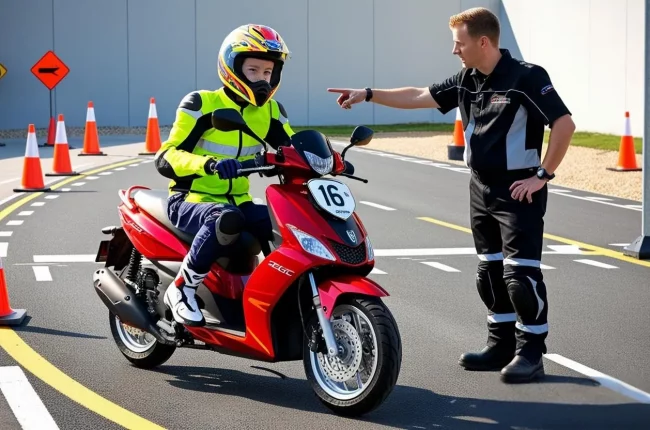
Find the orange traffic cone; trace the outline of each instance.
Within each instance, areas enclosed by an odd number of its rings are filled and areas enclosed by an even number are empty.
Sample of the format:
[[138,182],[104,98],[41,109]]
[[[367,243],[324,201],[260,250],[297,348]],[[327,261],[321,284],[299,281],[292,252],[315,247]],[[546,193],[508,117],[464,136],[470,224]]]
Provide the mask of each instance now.
[[625,128],[624,135],[621,136],[618,161],[616,167],[608,167],[607,170],[616,171],[640,171],[642,170],[637,164],[633,137],[631,132],[630,117],[629,112],[625,111]]
[[48,173],[44,176],[76,176],[80,174],[72,170],[68,143],[63,114],[59,114],[56,132],[53,160],[53,173]]
[[6,279],[4,272],[3,262],[0,256],[0,325],[20,325],[26,316],[26,310],[22,309],[17,309],[15,310],[11,308],[10,303]]
[[462,120],[459,109],[457,107],[457,113],[454,127],[453,140],[453,144],[448,145],[448,158],[451,160],[463,160],[463,155],[465,147],[464,128],[463,130]]
[[101,152],[100,147],[93,102],[89,100],[87,110],[86,126],[84,137],[84,146],[82,150],[77,156],[105,156],[105,153]]
[[50,117],[50,118],[47,137],[46,142],[42,145],[38,145],[41,147],[53,147],[55,143],[55,133],[56,129],[55,124],[54,117]]
[[161,140],[157,112],[154,98],[150,98],[150,106],[149,111],[147,128],[145,142],[145,152],[138,154],[141,155],[155,155],[161,146]]
[[35,192],[50,191],[50,187],[45,187],[38,147],[34,124],[29,124],[27,141],[26,144],[26,150],[23,167],[22,182],[21,181],[22,188],[13,189],[14,192]]

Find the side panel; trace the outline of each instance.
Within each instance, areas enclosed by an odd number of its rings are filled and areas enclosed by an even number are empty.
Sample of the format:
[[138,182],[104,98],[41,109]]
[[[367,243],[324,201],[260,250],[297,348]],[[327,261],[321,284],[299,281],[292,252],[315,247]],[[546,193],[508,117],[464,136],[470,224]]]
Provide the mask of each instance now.
[[327,280],[323,282],[318,286],[319,290],[320,298],[326,317],[330,318],[333,310],[336,305],[337,299],[343,294],[359,294],[380,297],[389,296],[388,292],[375,282],[367,278],[362,278],[352,275],[344,275],[339,277]]
[[154,259],[176,261],[181,261],[188,251],[189,247],[159,223],[142,212],[137,211],[133,211],[121,204],[119,212],[122,222],[125,231],[131,241],[144,257],[148,259]]

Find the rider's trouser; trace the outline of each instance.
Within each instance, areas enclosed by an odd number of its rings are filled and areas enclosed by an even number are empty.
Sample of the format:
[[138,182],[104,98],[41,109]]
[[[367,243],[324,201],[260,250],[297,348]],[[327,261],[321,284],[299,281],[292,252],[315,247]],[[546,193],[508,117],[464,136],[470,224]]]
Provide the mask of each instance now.
[[246,202],[238,206],[221,203],[196,203],[184,201],[185,194],[177,193],[168,198],[168,217],[176,227],[187,234],[195,235],[186,261],[189,269],[198,274],[206,274],[214,262],[220,257],[227,256],[231,245],[241,232],[246,231],[252,234],[261,243],[272,240],[272,228],[267,206],[250,202]]
[[546,184],[532,195],[532,202],[514,200],[509,189],[515,180],[534,176],[534,169],[489,177],[473,172],[470,181],[470,207],[471,227],[479,261],[476,279],[478,292],[487,309],[488,345],[513,349],[515,353],[536,361],[546,352],[545,340],[548,333],[547,319],[548,305],[545,286],[540,266],[541,262],[544,221],[548,192]]

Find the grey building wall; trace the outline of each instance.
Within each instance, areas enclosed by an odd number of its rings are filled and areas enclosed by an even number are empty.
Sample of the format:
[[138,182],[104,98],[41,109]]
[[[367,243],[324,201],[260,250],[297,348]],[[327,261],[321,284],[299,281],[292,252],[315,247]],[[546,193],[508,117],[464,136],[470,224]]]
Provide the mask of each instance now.
[[400,111],[370,104],[358,105],[346,112],[335,104],[337,95],[326,92],[326,87],[377,87],[424,86],[445,78],[457,70],[461,63],[451,54],[452,40],[447,24],[450,15],[472,6],[485,6],[499,14],[501,0],[275,0],[252,0],[242,3],[207,0],[23,0],[0,0],[0,61],[9,71],[0,82],[0,129],[21,129],[32,123],[45,128],[49,120],[49,91],[29,72],[32,65],[50,48],[71,68],[70,73],[53,92],[55,114],[64,113],[67,126],[84,126],[88,100],[93,100],[99,126],[146,126],[150,97],[155,97],[160,124],[172,124],[179,100],[189,91],[199,88],[215,88],[220,86],[216,71],[216,58],[222,38],[237,25],[251,22],[269,24],[282,34],[292,52],[277,99],[285,105],[294,125],[399,123],[404,122],[453,122],[455,113],[444,116],[433,110]]

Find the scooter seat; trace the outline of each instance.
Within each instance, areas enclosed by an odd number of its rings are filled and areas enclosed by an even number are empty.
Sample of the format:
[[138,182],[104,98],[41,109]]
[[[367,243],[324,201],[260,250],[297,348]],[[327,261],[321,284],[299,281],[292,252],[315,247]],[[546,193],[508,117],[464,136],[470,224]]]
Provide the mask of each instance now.
[[[132,193],[133,199],[136,205],[142,210],[154,218],[187,244],[191,244],[195,236],[186,233],[175,227],[168,217],[167,212],[167,200],[169,195],[167,190],[147,190],[139,189]],[[254,261],[252,258],[256,257],[262,250],[260,243],[253,235],[247,232],[243,232],[231,255],[217,259],[216,263],[227,271],[232,273],[247,274],[251,272],[254,266]]]
[[194,236],[184,232],[175,227],[168,217],[167,212],[167,199],[169,195],[167,190],[144,190],[140,189],[133,192],[132,196],[135,203],[139,208],[147,213],[161,223],[175,235],[186,243],[191,244],[193,240]]

